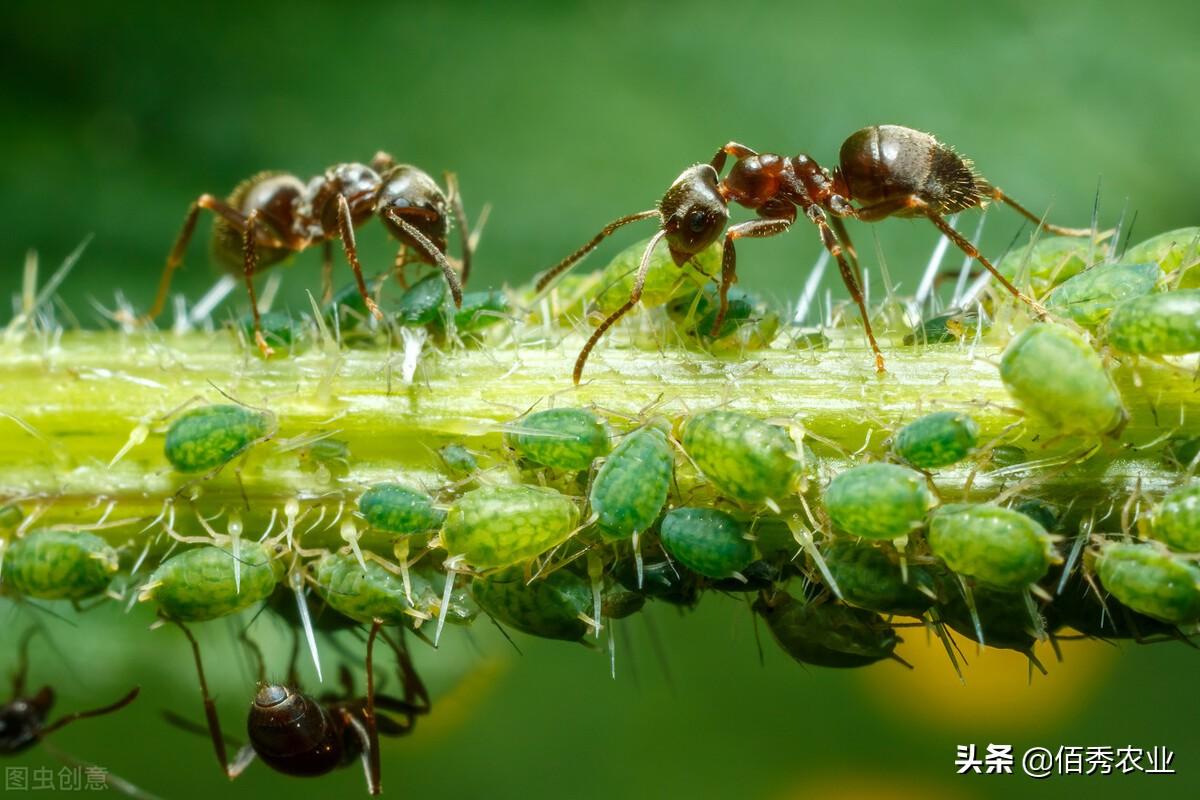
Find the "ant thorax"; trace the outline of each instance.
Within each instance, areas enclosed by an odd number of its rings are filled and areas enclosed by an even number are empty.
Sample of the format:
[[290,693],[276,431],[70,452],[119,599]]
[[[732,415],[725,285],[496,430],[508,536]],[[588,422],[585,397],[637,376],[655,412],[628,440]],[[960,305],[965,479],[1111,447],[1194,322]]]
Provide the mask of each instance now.
[[373,211],[382,182],[377,172],[362,163],[346,163],[330,168],[322,175],[311,178],[306,187],[301,217],[308,222],[310,236],[332,235],[338,231],[338,195],[344,196],[350,209],[351,219],[355,225],[361,224]]

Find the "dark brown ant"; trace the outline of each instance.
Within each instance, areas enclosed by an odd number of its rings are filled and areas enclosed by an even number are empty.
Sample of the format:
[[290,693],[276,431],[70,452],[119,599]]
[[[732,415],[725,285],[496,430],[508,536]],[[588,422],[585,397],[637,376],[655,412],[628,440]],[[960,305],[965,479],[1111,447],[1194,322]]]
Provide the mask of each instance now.
[[[1090,236],[1092,230],[1064,228],[1048,224],[977,174],[971,162],[927,133],[894,124],[866,127],[849,136],[840,149],[839,167],[830,173],[805,154],[790,157],[759,153],[734,141],[723,146],[709,164],[698,164],[685,170],[665,193],[657,208],[622,217],[606,226],[597,236],[544,274],[537,284],[539,291],[621,227],[632,222],[657,217],[661,226],[644,252],[629,300],[603,321],[584,346],[575,365],[574,381],[578,383],[590,352],[604,333],[639,301],[654,246],[665,237],[674,263],[681,267],[724,233],[719,311],[713,322],[713,336],[719,331],[727,311],[729,287],[736,281],[735,240],[745,237],[769,237],[788,231],[800,213],[819,230],[823,245],[838,262],[841,276],[860,312],[879,372],[885,371],[884,359],[876,342],[861,289],[862,279],[856,255],[842,217],[871,222],[893,217],[925,217],[966,254],[980,262],[1008,291],[1044,315],[1044,309],[1013,286],[972,244],[945,221],[944,217],[992,201],[1005,203],[1046,231],[1067,236]],[[761,217],[727,227],[730,201],[753,210]],[[719,178],[729,156],[736,159],[725,179]]]
[[[189,628],[176,621],[191,644],[204,703],[207,726],[221,770],[232,780],[237,778],[256,757],[276,771],[298,777],[320,776],[361,758],[370,794],[377,795],[382,791],[379,735],[400,736],[411,733],[417,715],[429,713],[430,697],[412,664],[405,646],[381,631],[382,623],[377,620],[372,626],[366,642],[366,696],[356,698],[349,670],[342,666],[343,695],[317,698],[300,691],[295,671],[295,653],[287,683],[275,683],[264,680],[261,662],[259,686],[250,708],[247,724],[248,743],[240,748],[231,763],[227,758],[226,743],[206,679],[198,645]],[[376,693],[372,653],[376,638],[381,635],[397,656],[404,688],[404,699]],[[190,731],[202,728],[169,713],[167,720]]]
[[[165,265],[149,319],[157,318],[165,306],[173,273],[180,266],[202,208],[216,213],[212,237],[212,252],[226,270],[243,274],[255,323],[255,341],[265,357],[274,353],[262,336],[252,276],[317,243],[323,244],[323,291],[327,300],[331,294],[332,240],[340,239],[367,309],[378,319],[384,318],[365,283],[357,252],[355,229],[376,213],[392,236],[401,242],[395,265],[402,269],[411,247],[416,261],[437,266],[444,274],[456,305],[461,306],[462,288],[469,278],[472,248],[456,178],[452,173],[444,174],[448,192],[444,192],[428,174],[412,165],[398,164],[388,153],[377,152],[370,165],[347,163],[332,167],[306,184],[292,174],[264,171],[240,183],[225,201],[206,193],[193,202]],[[446,257],[451,213],[459,229],[462,249],[461,279]]]

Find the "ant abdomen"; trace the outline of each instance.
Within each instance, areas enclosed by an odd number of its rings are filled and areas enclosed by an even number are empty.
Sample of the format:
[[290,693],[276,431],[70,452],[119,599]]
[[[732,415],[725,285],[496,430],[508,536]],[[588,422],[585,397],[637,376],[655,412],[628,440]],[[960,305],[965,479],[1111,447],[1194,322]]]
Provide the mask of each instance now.
[[311,697],[280,684],[265,684],[260,687],[252,704],[247,723],[247,734],[255,753],[270,767],[280,772],[295,776],[319,776],[341,766],[356,754],[347,752],[344,746],[341,726],[337,725],[326,708]]
[[[304,184],[294,176],[283,172],[264,171],[239,183],[227,198],[228,205],[240,212],[247,214],[254,209],[259,212],[258,220],[265,237],[285,240],[291,236],[294,222],[294,209],[306,192]],[[218,214],[215,220],[212,233],[212,251],[215,258],[229,271],[240,273],[243,268],[243,234],[240,229]],[[287,247],[272,247],[260,244],[257,248],[259,269],[281,262],[294,252]]]
[[[879,125],[861,129],[846,139],[840,150],[840,176],[850,196],[866,206],[916,195],[941,215],[952,214],[978,205],[988,187],[976,174],[971,163],[930,134],[898,125]],[[893,212],[894,216],[922,215],[916,210],[901,209]]]

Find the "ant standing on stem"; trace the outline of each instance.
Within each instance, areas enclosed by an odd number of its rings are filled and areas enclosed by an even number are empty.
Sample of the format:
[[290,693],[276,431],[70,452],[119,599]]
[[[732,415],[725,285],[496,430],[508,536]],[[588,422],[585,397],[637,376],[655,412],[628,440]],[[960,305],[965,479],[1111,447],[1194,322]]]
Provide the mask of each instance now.
[[[331,295],[332,241],[339,238],[367,309],[378,319],[384,318],[365,283],[358,257],[354,229],[377,213],[390,234],[401,242],[395,268],[402,269],[411,247],[416,261],[441,268],[457,306],[461,306],[462,288],[469,278],[472,247],[455,174],[445,173],[448,192],[443,192],[428,174],[414,166],[399,164],[388,153],[378,152],[370,164],[346,163],[332,167],[306,184],[294,175],[280,172],[261,172],[238,185],[225,201],[206,193],[193,202],[164,268],[153,307],[146,319],[159,317],[165,306],[173,273],[180,266],[202,208],[216,213],[211,245],[215,256],[228,271],[243,273],[254,319],[256,344],[265,357],[274,354],[262,335],[253,278],[256,274],[317,243],[323,243],[323,288],[326,299]],[[461,279],[446,257],[451,213],[456,218],[462,245]]]
[[[1041,314],[1045,311],[996,270],[993,264],[943,218],[991,200],[1007,204],[1042,229],[1065,236],[1090,236],[1092,230],[1064,228],[1046,223],[976,173],[971,162],[929,134],[897,125],[880,125],[860,129],[842,144],[838,168],[830,172],[807,155],[785,156],[757,152],[733,141],[723,146],[709,163],[687,168],[665,193],[657,208],[623,217],[609,224],[589,242],[542,275],[537,285],[539,291],[626,223],[658,217],[661,227],[645,249],[629,300],[601,323],[578,355],[573,378],[578,384],[589,354],[604,333],[639,301],[654,247],[665,237],[674,263],[681,267],[724,233],[720,287],[720,307],[713,324],[713,336],[720,330],[728,308],[728,290],[736,280],[736,238],[776,236],[790,229],[800,213],[818,229],[823,245],[837,261],[841,276],[861,314],[879,373],[885,371],[884,359],[875,340],[861,288],[861,270],[842,217],[871,222],[890,217],[925,217],[968,256],[980,262],[1008,291]],[[755,211],[760,218],[727,227],[730,201]],[[736,159],[726,178],[719,178],[729,156]]]

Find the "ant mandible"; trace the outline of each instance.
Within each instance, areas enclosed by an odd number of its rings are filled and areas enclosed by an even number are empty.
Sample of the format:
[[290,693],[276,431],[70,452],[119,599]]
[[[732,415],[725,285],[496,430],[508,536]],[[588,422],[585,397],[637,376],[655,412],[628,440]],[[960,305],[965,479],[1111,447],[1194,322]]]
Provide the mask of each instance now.
[[[190,641],[203,698],[207,727],[221,769],[231,780],[237,778],[256,757],[278,772],[299,777],[317,777],[361,758],[370,795],[381,793],[379,735],[400,736],[411,732],[416,715],[429,713],[430,698],[405,649],[381,631],[382,622],[375,620],[366,643],[366,697],[354,697],[350,672],[342,667],[343,696],[325,696],[319,699],[300,691],[295,673],[295,652],[287,683],[273,683],[262,679],[261,662],[259,686],[251,705],[247,722],[248,744],[241,747],[230,763],[216,708],[209,691],[197,641],[185,624],[175,621]],[[405,695],[404,699],[376,693],[373,662],[374,643],[380,634],[397,655]],[[198,727],[170,713],[167,720],[188,730]],[[387,714],[378,713],[380,709],[404,716],[403,722]]]
[[[589,354],[604,333],[639,301],[654,246],[665,237],[674,263],[681,267],[724,233],[719,308],[712,329],[716,336],[727,312],[729,287],[736,281],[736,239],[773,236],[788,231],[800,213],[818,229],[823,245],[836,260],[843,280],[860,312],[879,372],[885,371],[884,361],[873,332],[861,288],[861,272],[843,217],[872,222],[889,217],[925,217],[968,256],[980,262],[1008,291],[1043,315],[1044,310],[996,270],[995,266],[943,218],[989,201],[1005,203],[1046,231],[1067,236],[1092,236],[1092,230],[1051,226],[976,173],[971,162],[929,134],[895,124],[865,127],[851,135],[840,147],[839,167],[831,172],[804,154],[790,157],[758,152],[735,142],[726,143],[708,164],[698,164],[685,170],[665,193],[657,208],[622,217],[609,224],[589,242],[543,274],[536,287],[541,290],[619,228],[636,221],[658,216],[661,227],[645,249],[629,300],[604,320],[585,344],[575,364],[574,381],[578,384]],[[755,211],[760,218],[727,227],[730,201]],[[719,177],[730,155],[736,160],[724,180]]]
[[[359,163],[338,164],[305,184],[293,174],[264,171],[238,184],[225,201],[206,193],[193,202],[163,270],[155,300],[147,319],[158,318],[165,306],[173,273],[180,266],[202,209],[216,213],[212,236],[212,252],[226,270],[243,273],[254,320],[256,344],[265,357],[274,354],[262,335],[253,278],[256,274],[317,243],[323,243],[323,288],[327,299],[331,293],[332,241],[339,238],[367,309],[378,319],[384,318],[365,283],[357,252],[355,229],[376,213],[390,234],[401,242],[395,265],[402,268],[411,247],[417,261],[441,268],[457,306],[461,306],[462,288],[469,278],[472,247],[455,175],[446,172],[447,193],[425,172],[414,166],[397,163],[390,154],[378,152],[369,166]],[[462,250],[461,279],[446,257],[451,213],[459,229]]]

